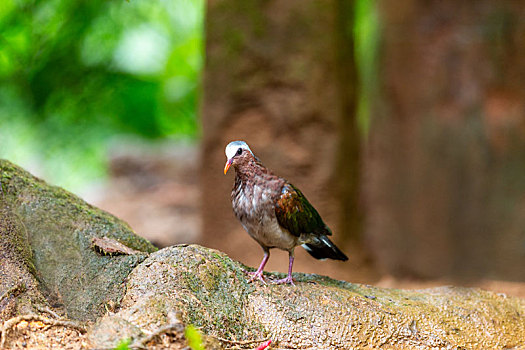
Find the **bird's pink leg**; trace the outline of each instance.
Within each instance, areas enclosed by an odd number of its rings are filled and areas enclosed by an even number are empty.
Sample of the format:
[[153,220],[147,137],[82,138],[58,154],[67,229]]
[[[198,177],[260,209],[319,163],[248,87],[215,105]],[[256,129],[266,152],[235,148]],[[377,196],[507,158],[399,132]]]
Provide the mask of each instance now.
[[294,256],[293,252],[290,252],[289,255],[289,264],[288,275],[286,278],[278,280],[274,283],[279,284],[287,284],[296,285],[293,283],[292,272],[292,268],[294,260]]
[[246,272],[250,275],[252,275],[248,282],[252,282],[256,279],[258,279],[265,284],[266,284],[265,279],[264,281],[263,271],[266,264],[269,258],[269,251],[265,251],[263,259],[257,271],[253,272]]

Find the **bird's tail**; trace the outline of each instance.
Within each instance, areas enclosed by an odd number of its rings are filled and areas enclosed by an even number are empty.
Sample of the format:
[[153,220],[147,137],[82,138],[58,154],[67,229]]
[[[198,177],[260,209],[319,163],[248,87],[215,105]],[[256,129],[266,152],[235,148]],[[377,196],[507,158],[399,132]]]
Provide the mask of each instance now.
[[303,248],[311,255],[315,258],[320,260],[325,259],[329,259],[340,260],[344,261],[348,260],[347,256],[339,249],[335,245],[326,235],[321,235],[323,236],[318,237],[313,241],[302,245]]

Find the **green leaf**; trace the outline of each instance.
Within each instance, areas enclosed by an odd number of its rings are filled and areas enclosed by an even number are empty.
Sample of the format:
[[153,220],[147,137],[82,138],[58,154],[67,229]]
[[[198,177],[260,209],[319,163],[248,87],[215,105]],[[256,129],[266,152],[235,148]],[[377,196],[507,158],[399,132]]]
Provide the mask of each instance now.
[[185,329],[185,337],[188,343],[188,346],[193,350],[204,350],[204,348],[202,344],[202,337],[200,333],[194,326],[190,325]]
[[123,338],[115,348],[114,350],[129,350],[129,346],[131,342],[131,339],[127,338],[124,339]]

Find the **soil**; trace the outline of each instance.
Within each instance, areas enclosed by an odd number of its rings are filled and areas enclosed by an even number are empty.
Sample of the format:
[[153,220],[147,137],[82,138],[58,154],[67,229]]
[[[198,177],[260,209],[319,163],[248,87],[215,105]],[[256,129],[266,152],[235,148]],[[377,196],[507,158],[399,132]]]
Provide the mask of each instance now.
[[[29,321],[22,320],[6,331],[6,338],[3,349],[30,349],[34,350],[41,349],[59,349],[70,350],[91,349],[84,334],[74,329],[63,326],[56,326],[48,325],[40,321]],[[167,349],[168,350],[177,350],[188,349],[186,341],[182,333],[169,333],[167,334],[161,334],[146,344],[147,348],[153,350]]]
[[55,349],[76,350],[88,347],[84,340],[84,336],[78,331],[67,327],[59,326],[50,326],[45,324],[40,321],[21,321],[7,332],[5,344],[5,349]]

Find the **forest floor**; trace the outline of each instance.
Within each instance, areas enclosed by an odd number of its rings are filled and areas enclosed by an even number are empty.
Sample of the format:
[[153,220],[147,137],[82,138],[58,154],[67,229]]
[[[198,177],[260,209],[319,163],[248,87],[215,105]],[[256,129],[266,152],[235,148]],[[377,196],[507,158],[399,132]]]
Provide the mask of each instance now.
[[[63,325],[51,325],[41,321],[28,321],[22,320],[16,323],[5,332],[5,341],[4,346],[0,349],[29,349],[34,350],[39,349],[55,349],[72,350],[91,349],[85,335],[77,330]],[[159,334],[146,344],[147,348],[151,350],[159,350],[163,349],[170,350],[176,350],[189,349],[186,341],[182,332],[170,332],[163,334]],[[127,349],[123,344],[122,349]]]

